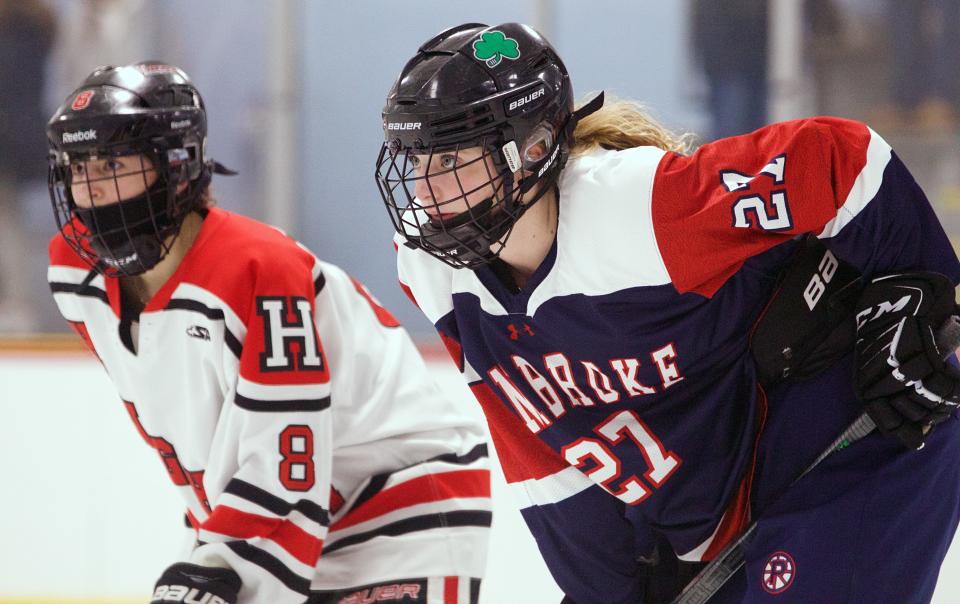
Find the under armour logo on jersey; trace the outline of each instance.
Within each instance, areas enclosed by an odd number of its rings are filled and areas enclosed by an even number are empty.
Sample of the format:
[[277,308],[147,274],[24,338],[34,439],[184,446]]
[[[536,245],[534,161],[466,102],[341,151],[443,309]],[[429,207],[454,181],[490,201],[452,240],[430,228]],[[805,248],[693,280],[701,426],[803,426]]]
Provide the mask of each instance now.
[[765,591],[774,595],[782,593],[790,587],[796,575],[796,565],[792,557],[787,552],[779,551],[771,555],[768,559],[763,571],[762,580],[762,585]]
[[[257,314],[263,318],[264,327],[265,352],[260,354],[261,371],[308,370],[323,370],[323,362],[313,320],[310,301],[302,297],[256,297]],[[292,351],[295,343],[297,348],[296,355]],[[290,306],[289,302],[293,302],[293,310]],[[287,320],[294,315],[295,319]]]
[[[514,324],[508,324],[507,329],[511,340],[515,341],[519,340],[520,332]],[[534,336],[535,332],[526,324],[523,324],[522,327],[523,332],[530,336]]]

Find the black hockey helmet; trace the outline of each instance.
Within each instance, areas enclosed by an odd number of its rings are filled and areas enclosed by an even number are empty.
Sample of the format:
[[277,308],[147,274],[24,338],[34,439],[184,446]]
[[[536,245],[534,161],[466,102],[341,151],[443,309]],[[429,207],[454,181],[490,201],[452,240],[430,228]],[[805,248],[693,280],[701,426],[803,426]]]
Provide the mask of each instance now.
[[[108,66],[95,69],[58,109],[46,126],[50,152],[49,189],[58,227],[69,245],[96,269],[107,276],[138,275],[152,268],[166,255],[187,214],[198,207],[213,172],[232,173],[205,157],[207,126],[204,105],[199,93],[183,70],[161,62],[147,61],[119,67]],[[120,179],[142,178],[144,192],[135,197],[119,201]],[[108,162],[112,168],[96,177],[89,168],[98,162]],[[72,187],[85,187],[86,202],[78,206]],[[113,199],[97,204],[97,191],[109,191]],[[129,156],[125,163],[116,159]]]
[[[474,267],[495,259],[521,214],[554,186],[565,163],[576,118],[572,87],[566,68],[552,46],[537,31],[523,24],[507,23],[492,27],[483,24],[469,23],[450,28],[424,43],[403,69],[389,93],[382,115],[385,140],[377,161],[376,181],[394,226],[410,247],[419,247],[454,267]],[[481,154],[466,163],[485,162],[488,179],[483,183],[462,183],[458,173],[466,164],[458,160],[454,166],[440,165],[437,159],[443,153],[457,153],[470,148],[480,148]],[[454,175],[460,194],[448,199],[417,199],[414,190],[419,180],[433,194],[430,179],[443,174]],[[469,208],[450,218],[441,206],[465,201],[471,192],[492,191],[482,202],[469,204]],[[581,115],[598,109],[603,99],[599,96]]]

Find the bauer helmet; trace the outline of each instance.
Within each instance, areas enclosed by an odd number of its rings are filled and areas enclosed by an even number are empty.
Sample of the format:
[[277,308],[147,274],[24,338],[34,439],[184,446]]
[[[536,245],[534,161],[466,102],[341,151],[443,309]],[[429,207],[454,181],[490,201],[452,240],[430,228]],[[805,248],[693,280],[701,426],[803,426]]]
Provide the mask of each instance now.
[[[205,109],[200,94],[182,69],[159,62],[149,61],[118,67],[109,66],[96,69],[71,93],[46,125],[50,152],[49,191],[59,230],[71,247],[96,270],[108,276],[134,276],[153,268],[167,253],[187,214],[200,206],[201,199],[210,182],[212,172],[233,173],[205,157],[207,127]],[[142,193],[129,199],[120,199],[120,179],[142,178]],[[96,175],[86,169],[96,161],[112,167]],[[87,202],[77,205],[72,187],[83,187]],[[94,191],[110,191],[109,197]],[[97,203],[97,197],[113,199]],[[116,166],[126,164],[120,173]],[[129,155],[127,162],[117,160]]]
[[[447,30],[423,44],[402,70],[389,93],[383,112],[384,143],[377,160],[376,181],[395,228],[406,240],[407,246],[419,248],[458,268],[479,266],[497,257],[513,227],[524,211],[554,186],[567,159],[569,141],[579,113],[575,115],[572,86],[566,68],[552,46],[536,31],[523,24],[507,23],[492,27],[470,22]],[[485,162],[486,183],[462,183],[460,170],[476,162]],[[449,182],[455,182],[454,195],[437,200],[429,179],[446,174]],[[437,159],[444,154],[457,154],[478,147],[481,155],[455,164]],[[467,202],[467,210],[452,214],[441,206],[453,204],[462,209],[469,194],[484,191],[482,201]],[[598,109],[603,97],[599,97],[583,115]],[[430,194],[417,198],[417,185]]]

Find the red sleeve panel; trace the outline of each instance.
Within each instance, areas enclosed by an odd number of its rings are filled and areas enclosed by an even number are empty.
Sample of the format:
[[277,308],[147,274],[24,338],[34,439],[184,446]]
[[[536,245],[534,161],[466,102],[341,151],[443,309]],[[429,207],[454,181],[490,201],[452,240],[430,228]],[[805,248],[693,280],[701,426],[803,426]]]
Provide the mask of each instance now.
[[771,125],[750,134],[721,140],[703,146],[691,156],[667,154],[661,162],[653,187],[652,214],[658,246],[675,287],[680,292],[695,292],[709,297],[743,265],[744,261],[802,233],[819,232],[836,216],[866,163],[871,131],[862,123],[836,118],[814,118]]

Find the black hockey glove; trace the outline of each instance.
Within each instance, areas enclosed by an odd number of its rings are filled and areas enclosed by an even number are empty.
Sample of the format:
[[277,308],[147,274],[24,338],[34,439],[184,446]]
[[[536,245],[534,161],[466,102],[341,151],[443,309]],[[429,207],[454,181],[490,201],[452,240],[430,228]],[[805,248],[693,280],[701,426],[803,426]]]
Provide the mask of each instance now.
[[863,289],[856,308],[857,338],[855,349],[856,359],[856,391],[881,433],[893,435],[909,448],[920,448],[926,435],[933,426],[947,420],[960,402],[960,371],[943,360],[950,351],[938,349],[936,332],[956,311],[954,285],[946,276],[928,271],[887,275],[875,278]]
[[165,570],[156,584],[150,603],[177,602],[204,602],[204,604],[236,604],[241,584],[239,576],[232,569],[202,566],[188,563],[176,563]]

